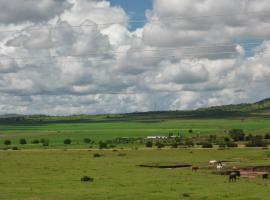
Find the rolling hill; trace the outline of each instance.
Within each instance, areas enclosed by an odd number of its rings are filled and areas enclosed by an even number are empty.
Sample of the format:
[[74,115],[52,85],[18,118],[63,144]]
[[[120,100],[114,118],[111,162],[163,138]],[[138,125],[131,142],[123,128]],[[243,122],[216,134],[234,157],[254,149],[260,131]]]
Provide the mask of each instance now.
[[0,118],[0,123],[12,123],[16,124],[29,123],[48,123],[71,122],[100,122],[135,121],[140,121],[149,122],[167,119],[196,119],[219,118],[233,118],[260,117],[270,117],[270,98],[258,102],[247,104],[225,105],[205,108],[201,108],[196,110],[176,111],[162,111],[142,112],[128,113],[124,114],[92,115],[85,115],[63,116],[57,116],[35,115],[18,115],[14,114],[10,115],[2,115]]

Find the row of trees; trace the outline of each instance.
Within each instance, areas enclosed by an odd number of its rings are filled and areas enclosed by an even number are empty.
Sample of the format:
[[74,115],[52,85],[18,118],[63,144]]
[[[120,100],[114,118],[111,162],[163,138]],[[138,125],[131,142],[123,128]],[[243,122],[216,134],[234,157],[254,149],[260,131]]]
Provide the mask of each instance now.
[[[49,140],[45,139],[35,139],[30,142],[29,143],[31,144],[43,144],[43,146],[49,146]],[[19,144],[24,145],[28,144],[28,143],[28,142],[25,138],[21,138],[20,140],[19,138]],[[83,139],[83,142],[86,144],[90,144],[95,142],[88,138],[84,138],[86,139]],[[72,140],[70,139],[66,139],[62,142],[66,145],[72,144]],[[11,145],[12,143],[12,141],[7,139],[8,140],[4,140],[3,144],[6,145]]]

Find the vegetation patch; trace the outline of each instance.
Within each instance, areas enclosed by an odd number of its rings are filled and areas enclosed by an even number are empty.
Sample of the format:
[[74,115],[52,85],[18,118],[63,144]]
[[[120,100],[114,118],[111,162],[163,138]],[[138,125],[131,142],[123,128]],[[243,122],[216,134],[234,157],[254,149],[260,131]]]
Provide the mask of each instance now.
[[179,162],[171,163],[162,163],[154,162],[152,163],[148,163],[137,165],[140,167],[156,168],[172,168],[170,169],[177,168],[184,168],[193,166],[191,164],[183,163],[177,163]]
[[94,178],[87,176],[83,176],[81,179],[82,182],[93,182],[94,180]]

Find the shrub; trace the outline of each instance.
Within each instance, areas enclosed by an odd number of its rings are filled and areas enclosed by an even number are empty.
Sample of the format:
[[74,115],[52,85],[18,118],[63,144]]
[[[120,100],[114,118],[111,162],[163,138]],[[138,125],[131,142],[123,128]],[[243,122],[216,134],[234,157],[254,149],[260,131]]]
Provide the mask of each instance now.
[[102,157],[102,155],[98,153],[94,153],[93,156],[95,158]]
[[193,130],[191,129],[187,132],[192,133],[193,133]]
[[99,149],[107,149],[108,147],[107,143],[102,141],[100,141],[99,144]]
[[71,139],[65,139],[64,142],[65,145],[70,145],[72,143]]
[[270,139],[270,134],[268,132],[266,135],[265,133],[264,139],[268,139],[266,140]]
[[109,148],[116,148],[116,145],[112,144],[111,145],[110,143]]
[[193,147],[194,145],[193,141],[187,141],[186,140],[185,145],[189,147]]
[[253,139],[253,135],[250,134],[246,136],[245,139],[247,141],[251,141]]
[[267,143],[262,140],[257,139],[253,139],[253,140],[247,143],[246,146],[247,147],[266,147],[269,145]]
[[225,145],[227,145],[227,147],[232,147],[233,148],[238,147],[238,144],[233,142],[229,142]]
[[16,147],[12,147],[12,150],[19,150],[19,148],[15,146]]
[[46,141],[43,137],[41,140],[40,138],[40,143],[45,143]]
[[210,143],[203,143],[202,146],[202,148],[213,148],[213,145]]
[[157,148],[160,148],[158,149],[165,147],[164,143],[160,142],[157,142],[156,144]]
[[85,139],[83,140],[85,144],[90,144],[91,143],[91,139],[87,138],[83,138]]
[[147,141],[146,144],[147,149],[148,148],[152,148],[153,146],[153,142],[151,141]]
[[23,138],[19,140],[19,143],[22,145],[28,144],[27,143],[26,139]]
[[49,146],[49,140],[44,140],[42,143],[42,144],[44,147]]
[[211,142],[215,142],[217,140],[217,136],[215,135],[209,135],[208,141],[211,143]]
[[83,176],[81,179],[82,182],[93,182],[94,180],[94,178],[87,176]]
[[11,145],[11,141],[9,140],[5,140],[4,143],[4,145]]
[[172,143],[171,146],[173,148],[178,148],[178,144],[176,143]]
[[186,197],[190,197],[190,194],[186,193],[183,193],[183,197],[188,198]]
[[33,144],[39,144],[40,142],[40,141],[36,139],[31,142]]
[[243,130],[241,129],[233,129],[229,131],[229,134],[231,138],[235,141],[244,141],[245,139],[245,134]]
[[220,143],[219,146],[219,148],[225,148],[226,146],[226,144],[224,143]]

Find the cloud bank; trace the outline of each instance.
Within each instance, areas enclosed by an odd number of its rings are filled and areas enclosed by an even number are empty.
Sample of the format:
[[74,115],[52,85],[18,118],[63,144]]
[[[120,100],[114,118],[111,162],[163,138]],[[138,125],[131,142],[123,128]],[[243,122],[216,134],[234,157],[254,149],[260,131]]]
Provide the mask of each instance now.
[[191,0],[154,0],[153,10],[146,11],[147,21],[141,28],[133,31],[129,30],[129,17],[121,7],[112,7],[108,1],[82,0],[43,0],[38,2],[30,0],[16,0],[0,1],[0,113],[40,113],[54,115],[64,115],[84,113],[114,113],[139,111],[191,109],[200,107],[243,102],[250,102],[269,97],[270,73],[270,46],[269,42],[270,34],[270,3],[266,0],[255,0],[251,1],[241,0],[207,0],[203,1]]

